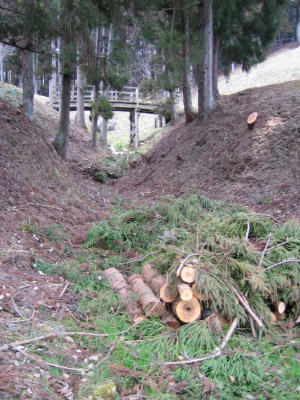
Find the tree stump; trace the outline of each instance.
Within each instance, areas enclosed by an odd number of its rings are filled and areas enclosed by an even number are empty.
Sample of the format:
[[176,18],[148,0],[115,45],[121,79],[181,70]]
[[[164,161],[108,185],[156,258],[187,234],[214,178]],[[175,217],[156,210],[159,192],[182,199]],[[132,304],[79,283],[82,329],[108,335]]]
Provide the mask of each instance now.
[[248,117],[247,122],[249,131],[250,129],[251,131],[254,127],[255,123],[257,119],[257,115],[259,115],[255,112],[251,113]]

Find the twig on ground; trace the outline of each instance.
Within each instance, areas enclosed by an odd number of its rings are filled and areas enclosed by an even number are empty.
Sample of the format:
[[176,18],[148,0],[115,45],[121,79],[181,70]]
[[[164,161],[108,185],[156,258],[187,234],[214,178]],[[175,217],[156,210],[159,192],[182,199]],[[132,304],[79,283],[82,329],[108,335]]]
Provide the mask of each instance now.
[[235,317],[231,324],[231,325],[228,331],[226,336],[222,342],[220,348],[222,351],[225,348],[228,342],[232,336],[237,326],[239,321],[237,317]]
[[300,259],[289,258],[282,260],[282,261],[272,265],[266,268],[265,267],[265,271],[269,270],[280,265],[287,263],[295,262],[300,263]]
[[59,296],[59,298],[62,298],[69,284],[69,282],[67,282],[61,292]]
[[15,302],[15,297],[17,296],[18,292],[17,292],[12,299],[12,303],[15,311],[17,315],[19,315],[22,319],[23,320],[19,320],[9,321],[12,323],[27,322],[31,320],[34,316],[35,315],[35,311],[33,307],[28,303],[32,311],[30,317],[26,318],[20,311],[17,306]]
[[267,251],[268,246],[270,242],[271,238],[272,235],[270,233],[265,247],[262,253],[258,267],[261,267],[263,262],[264,257]]
[[29,252],[24,250],[18,249],[6,249],[4,250],[0,250],[1,255],[2,254],[11,253],[18,252],[25,253],[29,253]]
[[69,217],[64,209],[60,207],[48,205],[46,204],[42,204],[34,202],[28,202],[29,205],[33,205],[34,206],[50,208],[62,211],[65,215],[71,224],[74,226],[74,224],[71,218]]
[[37,363],[42,364],[53,367],[62,369],[63,370],[79,372],[83,372],[86,373],[87,371],[87,370],[80,368],[69,367],[52,363],[47,362],[41,359],[30,355],[21,349],[17,347],[11,347],[12,349],[13,350],[22,354],[27,358]]
[[245,308],[249,315],[250,315],[260,328],[262,328],[263,324],[262,322],[257,316],[251,308],[246,298],[232,285],[233,290],[237,298],[243,307]]
[[290,241],[289,239],[285,241],[277,244],[267,249],[266,252],[267,254],[270,250],[271,251],[275,248],[279,246],[283,246],[285,244],[289,243]]
[[186,257],[181,263],[178,268],[176,274],[177,277],[179,277],[186,261],[190,258],[195,256],[199,256],[199,253],[193,253],[195,254],[191,254]]
[[[19,346],[49,339],[57,337],[76,336],[100,337],[105,338],[112,336],[124,335],[132,329],[136,327],[141,321],[138,321],[126,329],[125,330],[114,333],[105,334],[105,333],[82,332],[54,332],[47,335],[37,337],[21,341],[17,341],[12,343],[6,344],[0,347],[0,351],[6,351],[12,348]],[[149,311],[145,314],[145,318],[147,318],[155,307],[157,303],[160,303],[158,298],[157,301]]]
[[257,339],[257,336],[254,324],[253,318],[250,316],[250,325],[253,337],[255,338],[253,339]]
[[144,260],[149,257],[149,256],[154,254],[154,252],[151,252],[146,255],[136,259],[133,259],[123,263],[123,265],[126,265],[137,262],[140,262]]
[[247,221],[247,229],[245,237],[246,242],[247,241],[249,241],[250,227],[251,229],[250,223],[251,222]]
[[228,342],[232,336],[237,326],[239,321],[237,317],[235,317],[228,331],[226,336],[222,342],[220,346],[220,348],[215,349],[215,351],[213,354],[199,358],[192,359],[173,362],[167,362],[163,364],[166,365],[179,365],[192,364],[201,362],[218,357],[226,355],[222,353],[222,350],[224,350]]

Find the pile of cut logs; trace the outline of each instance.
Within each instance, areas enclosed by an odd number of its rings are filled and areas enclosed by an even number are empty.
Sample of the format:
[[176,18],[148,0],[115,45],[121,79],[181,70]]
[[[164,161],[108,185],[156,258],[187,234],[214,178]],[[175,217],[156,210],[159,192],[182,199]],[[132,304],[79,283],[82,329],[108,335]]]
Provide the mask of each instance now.
[[[141,274],[136,274],[129,277],[127,282],[121,273],[115,268],[107,269],[104,274],[113,289],[117,291],[124,304],[126,310],[135,322],[145,316],[159,316],[168,326],[176,329],[180,326],[180,322],[187,323],[195,321],[201,317],[202,305],[201,303],[207,300],[198,292],[194,286],[196,271],[197,259],[192,259],[191,262],[182,264],[177,271],[177,282],[176,286],[168,283],[165,276],[159,274],[155,268],[150,264],[146,264],[143,268]],[[138,302],[133,299],[138,296]]]

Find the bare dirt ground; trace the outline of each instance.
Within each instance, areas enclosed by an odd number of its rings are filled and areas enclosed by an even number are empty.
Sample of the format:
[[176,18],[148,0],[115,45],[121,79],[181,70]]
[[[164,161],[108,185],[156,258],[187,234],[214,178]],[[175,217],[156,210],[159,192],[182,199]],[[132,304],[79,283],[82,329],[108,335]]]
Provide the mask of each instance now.
[[[147,197],[158,196],[168,193],[179,195],[191,191],[196,191],[212,199],[224,200],[249,206],[258,212],[271,213],[277,218],[284,219],[300,216],[300,117],[299,113],[300,99],[300,80],[287,83],[255,89],[251,89],[229,96],[223,96],[207,120],[201,124],[197,121],[188,125],[181,123],[173,129],[135,164],[131,172],[119,181],[118,186],[126,198],[131,193],[147,193]],[[248,115],[253,112],[258,112],[258,117],[254,130],[249,130],[246,123]]]

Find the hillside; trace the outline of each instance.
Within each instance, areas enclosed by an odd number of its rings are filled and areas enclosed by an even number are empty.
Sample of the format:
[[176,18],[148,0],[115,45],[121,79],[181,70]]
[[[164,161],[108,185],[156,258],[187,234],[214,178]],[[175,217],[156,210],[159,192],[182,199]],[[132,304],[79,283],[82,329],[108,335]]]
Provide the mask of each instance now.
[[[192,191],[198,192],[212,199],[223,200],[246,205],[259,212],[270,213],[279,218],[299,217],[300,203],[299,191],[300,187],[300,125],[299,104],[300,81],[293,81],[287,83],[247,90],[228,96],[223,96],[207,120],[201,125],[197,120],[188,125],[181,123],[171,130],[133,166],[131,172],[119,182],[121,192],[127,197],[132,193],[147,193],[148,198],[170,193],[177,195]],[[249,114],[258,111],[258,119],[255,127],[252,131],[248,130],[246,121]]]
[[[219,346],[221,336],[209,331],[203,319],[172,332],[157,319],[145,319],[138,325],[132,324],[124,306],[105,278],[104,270],[116,266],[125,277],[141,271],[142,263],[163,255],[163,262],[167,262],[165,241],[175,231],[180,241],[169,248],[181,247],[178,257],[196,244],[205,243],[208,235],[226,233],[229,221],[236,236],[228,236],[219,250],[217,261],[222,275],[222,263],[229,246],[242,250],[238,259],[249,268],[244,271],[239,264],[238,282],[243,285],[250,281],[256,285],[256,276],[247,273],[258,268],[258,260],[272,268],[283,260],[298,257],[299,230],[296,224],[279,225],[277,220],[299,217],[300,147],[299,80],[278,85],[248,90],[222,98],[205,123],[179,124],[168,132],[152,149],[132,163],[128,175],[101,185],[85,175],[84,170],[107,155],[104,151],[93,152],[90,147],[90,135],[72,123],[68,159],[63,162],[52,147],[57,121],[57,113],[44,103],[36,102],[36,120],[31,124],[23,114],[19,92],[10,86],[0,90],[0,321],[0,398],[15,400],[100,399],[103,382],[111,385],[121,399],[177,400],[182,399],[215,398],[224,399],[255,398],[294,399],[298,392],[299,361],[296,322],[292,319],[278,323],[279,327],[273,336],[264,335],[260,341],[254,341],[247,326],[236,333],[221,358],[202,363],[200,371],[197,365],[169,368],[162,362],[209,355]],[[298,260],[286,265],[277,276],[279,297],[298,296]],[[177,197],[186,193],[197,193],[208,197],[250,206],[253,210],[274,215],[270,220],[250,213],[244,209],[225,206],[218,208],[220,215],[214,215],[215,204],[204,197],[195,195],[177,202],[167,199],[160,203],[156,200],[171,192]],[[258,111],[257,124],[252,131],[247,130],[246,117],[253,111]],[[247,221],[252,230],[248,242],[244,240]],[[297,311],[288,302],[291,318],[295,318]],[[297,271],[290,279],[290,265]],[[261,255],[269,244],[270,253]],[[270,228],[275,236],[271,240]]]
[[2,99],[0,98],[0,205],[1,210],[0,215],[1,224],[0,237],[2,248],[1,255],[6,257],[15,251],[30,253],[29,248],[37,246],[31,235],[27,235],[24,231],[28,225],[41,225],[62,224],[65,230],[71,234],[87,229],[86,225],[88,221],[94,220],[96,210],[103,200],[94,182],[79,172],[105,156],[105,152],[91,152],[89,133],[71,123],[70,148],[67,161],[63,162],[54,150],[52,143],[57,125],[57,113],[45,104],[36,102],[35,122],[30,124],[19,105],[20,92],[6,84],[2,89]]

